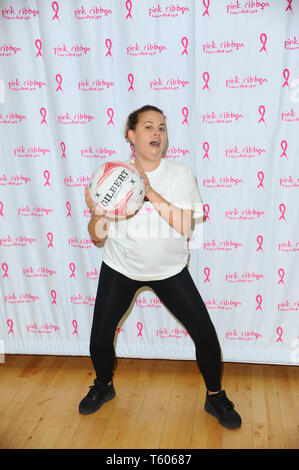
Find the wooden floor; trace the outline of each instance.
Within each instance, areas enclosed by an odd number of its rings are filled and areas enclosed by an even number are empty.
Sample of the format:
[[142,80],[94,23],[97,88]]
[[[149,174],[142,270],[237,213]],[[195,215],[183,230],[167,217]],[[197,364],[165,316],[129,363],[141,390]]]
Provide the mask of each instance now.
[[6,355],[4,364],[0,364],[0,449],[299,449],[299,367],[266,365],[224,363],[222,384],[243,420],[242,428],[235,430],[227,430],[220,425],[217,420],[204,410],[205,388],[203,380],[194,361],[147,360],[139,359],[119,359],[114,379],[117,396],[92,415],[83,416],[78,413],[78,403],[93,383],[94,374],[89,357],[74,357]]

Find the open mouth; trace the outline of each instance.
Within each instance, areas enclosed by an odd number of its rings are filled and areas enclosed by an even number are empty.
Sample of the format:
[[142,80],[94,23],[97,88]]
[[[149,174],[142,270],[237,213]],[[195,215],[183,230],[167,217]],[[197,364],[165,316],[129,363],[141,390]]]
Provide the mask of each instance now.
[[155,140],[153,141],[151,141],[150,144],[151,146],[158,147],[160,146],[160,142]]

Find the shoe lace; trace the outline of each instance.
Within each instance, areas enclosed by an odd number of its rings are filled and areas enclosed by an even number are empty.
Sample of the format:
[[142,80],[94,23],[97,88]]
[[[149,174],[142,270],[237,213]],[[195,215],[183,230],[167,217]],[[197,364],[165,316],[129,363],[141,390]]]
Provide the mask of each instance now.
[[87,394],[86,398],[90,399],[94,399],[97,393],[97,387],[94,385],[90,386],[89,385],[89,389],[90,389]]
[[234,407],[234,406],[233,402],[229,400],[226,396],[225,394],[219,396],[219,404],[223,410],[224,412],[231,411]]
[[106,386],[102,384],[95,384],[90,386],[89,385],[89,390],[90,389],[87,394],[86,398],[93,399],[96,397],[98,392],[99,392],[100,388],[104,388]]

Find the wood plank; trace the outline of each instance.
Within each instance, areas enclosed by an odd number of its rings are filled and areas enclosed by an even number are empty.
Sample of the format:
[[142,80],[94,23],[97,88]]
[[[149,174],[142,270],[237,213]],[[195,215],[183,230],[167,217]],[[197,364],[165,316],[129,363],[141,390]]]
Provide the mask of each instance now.
[[89,448],[116,449],[222,449],[299,449],[299,367],[293,366],[223,363],[222,386],[242,417],[242,427],[237,430],[228,430],[222,427],[215,418],[204,410],[206,388],[195,361],[148,360],[119,358],[114,380],[117,396],[93,415],[83,416],[78,413],[79,402],[86,394],[95,377],[90,357],[79,357],[10,355],[5,357],[5,363],[0,365],[0,449],[66,449]]
[[199,372],[196,364],[193,362],[182,361],[178,366],[176,378],[173,388],[169,406],[161,438],[160,448],[165,449],[190,449],[193,431],[194,419],[197,404],[199,389]]
[[143,406],[139,414],[134,432],[130,444],[130,448],[141,449],[155,449],[159,448],[161,437],[174,383],[177,369],[177,361],[157,361],[154,367],[154,372],[146,390]]

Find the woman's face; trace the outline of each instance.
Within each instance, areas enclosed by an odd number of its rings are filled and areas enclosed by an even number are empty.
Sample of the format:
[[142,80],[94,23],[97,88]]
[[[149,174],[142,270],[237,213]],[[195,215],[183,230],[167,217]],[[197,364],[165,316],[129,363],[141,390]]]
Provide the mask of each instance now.
[[163,115],[156,111],[147,111],[140,114],[138,122],[135,130],[129,130],[128,135],[129,139],[134,146],[136,156],[142,157],[154,161],[158,161],[161,157],[167,143],[167,133],[165,120]]

